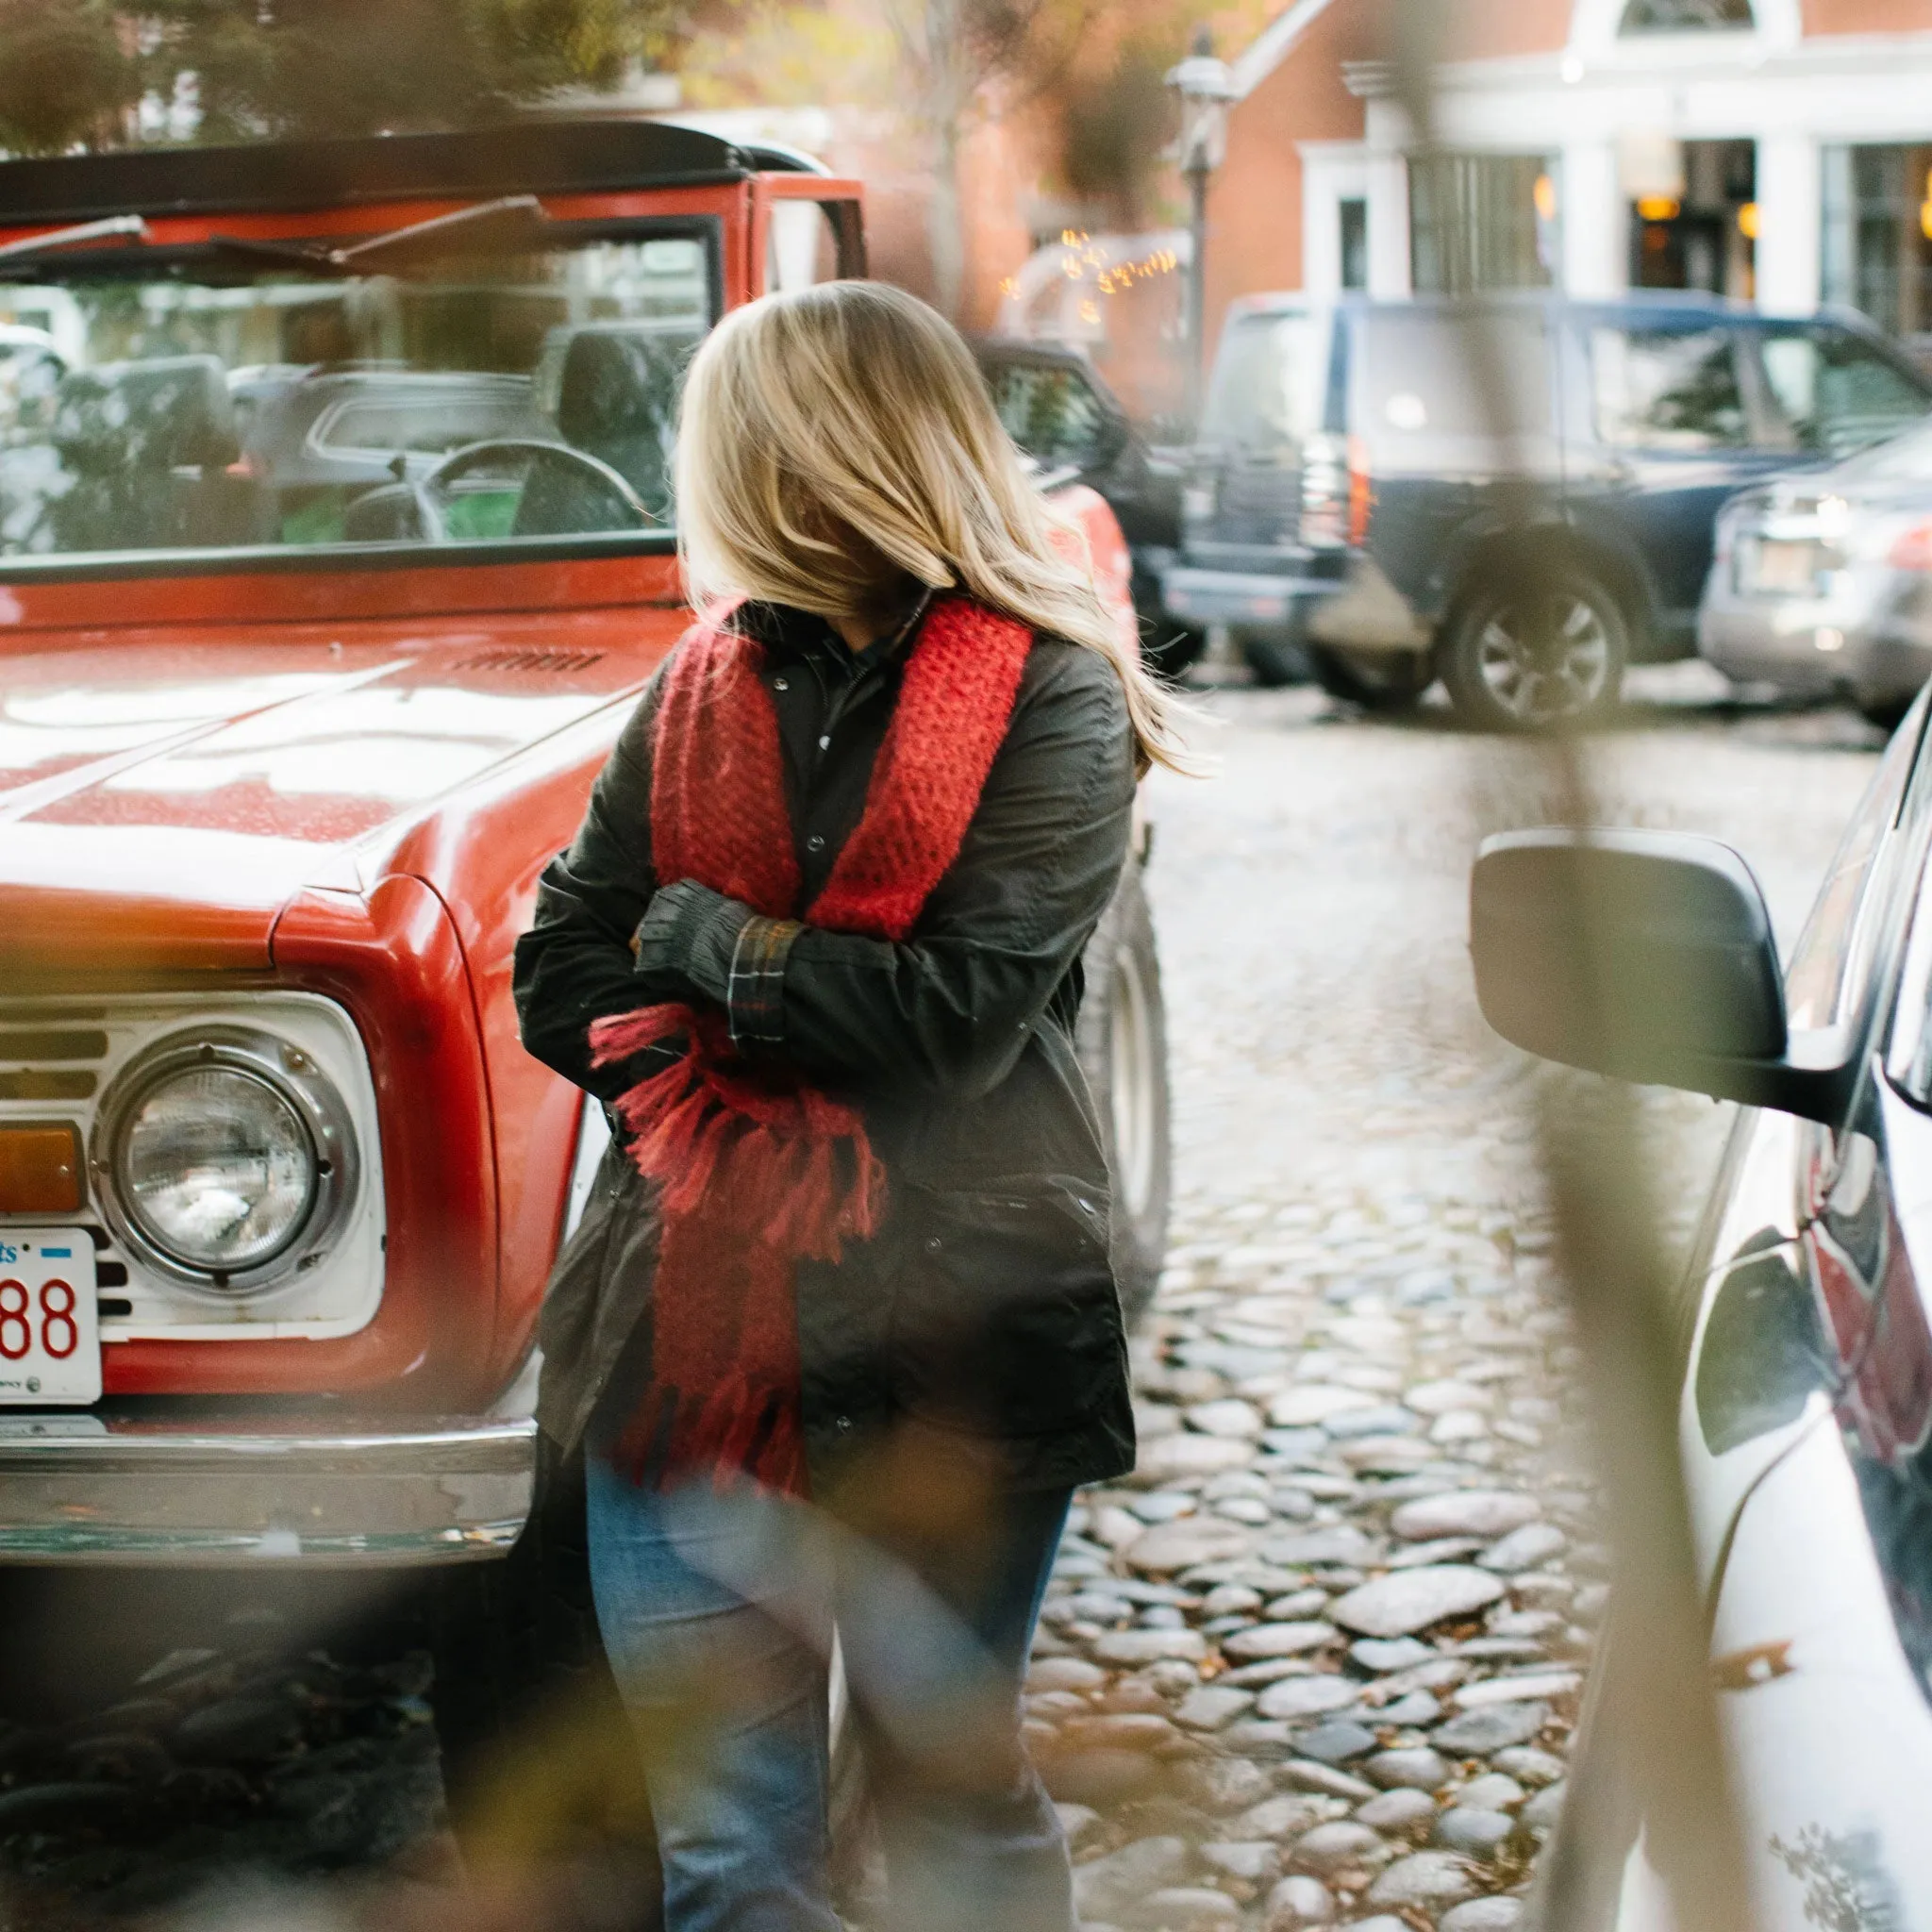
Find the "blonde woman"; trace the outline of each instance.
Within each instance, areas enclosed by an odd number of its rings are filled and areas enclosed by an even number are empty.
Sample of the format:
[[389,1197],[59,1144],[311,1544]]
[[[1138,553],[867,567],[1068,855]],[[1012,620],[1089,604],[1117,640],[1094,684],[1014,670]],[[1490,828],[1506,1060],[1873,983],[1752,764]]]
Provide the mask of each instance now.
[[1108,1257],[1107,1165],[1073,1044],[1083,947],[1117,885],[1138,772],[1175,754],[1168,708],[1081,570],[1066,560],[960,338],[927,307],[881,284],[843,282],[752,303],[720,324],[689,369],[676,459],[679,537],[698,620],[646,692],[600,778],[575,843],[550,867],[518,958],[517,995],[527,1047],[606,1102],[620,1134],[546,1305],[541,1421],[564,1447],[585,1440],[593,1583],[604,1639],[645,1747],[672,1932],[837,1932],[827,1887],[826,1679],[835,1627],[866,1742],[895,1923],[924,1932],[1069,1932],[1070,1872],[1056,1817],[1018,1744],[1018,1690],[1073,1487],[1124,1473],[1134,1460],[1124,1348]]

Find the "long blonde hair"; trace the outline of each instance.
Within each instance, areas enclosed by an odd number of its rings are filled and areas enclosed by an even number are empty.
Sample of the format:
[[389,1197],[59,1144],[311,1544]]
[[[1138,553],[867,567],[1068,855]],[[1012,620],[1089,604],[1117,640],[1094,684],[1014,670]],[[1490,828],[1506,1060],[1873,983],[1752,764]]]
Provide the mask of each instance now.
[[934,309],[889,284],[840,280],[757,300],[727,314],[698,350],[685,379],[675,458],[676,518],[687,587],[695,601],[735,592],[838,618],[875,611],[891,584],[908,576],[933,590],[958,588],[984,604],[1104,656],[1121,678],[1141,768],[1153,760],[1185,770],[1172,695],[1144,670],[1131,628],[1105,605],[1090,571],[1075,567],[1055,543],[1057,520],[1026,475],[964,340]]

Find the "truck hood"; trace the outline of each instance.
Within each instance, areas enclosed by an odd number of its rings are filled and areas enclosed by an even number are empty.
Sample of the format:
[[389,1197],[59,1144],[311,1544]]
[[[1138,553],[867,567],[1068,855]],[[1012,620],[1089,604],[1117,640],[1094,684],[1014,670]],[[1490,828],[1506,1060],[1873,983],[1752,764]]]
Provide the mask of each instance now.
[[370,883],[371,858],[399,829],[524,750],[619,700],[646,678],[685,621],[678,609],[629,607],[449,621],[40,633],[0,656],[0,970],[50,964],[109,973],[155,961],[250,970],[268,966],[270,936],[279,910],[304,887],[359,889]]

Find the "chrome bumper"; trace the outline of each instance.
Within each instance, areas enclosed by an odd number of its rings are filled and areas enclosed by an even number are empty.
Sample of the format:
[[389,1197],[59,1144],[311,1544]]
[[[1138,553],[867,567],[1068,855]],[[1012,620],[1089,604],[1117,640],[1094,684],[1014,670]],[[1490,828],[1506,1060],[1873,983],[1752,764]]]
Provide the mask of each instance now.
[[0,1564],[411,1566],[500,1557],[515,1542],[533,1505],[537,1424],[529,1418],[424,1418],[406,1427],[265,1430],[254,1417],[248,1428],[0,1413]]

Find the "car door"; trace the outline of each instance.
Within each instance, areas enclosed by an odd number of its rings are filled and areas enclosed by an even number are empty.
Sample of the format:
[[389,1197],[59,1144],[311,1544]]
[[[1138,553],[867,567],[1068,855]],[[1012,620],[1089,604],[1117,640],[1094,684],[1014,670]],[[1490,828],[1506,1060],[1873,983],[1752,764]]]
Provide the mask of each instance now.
[[1748,1115],[1739,1127],[1789,1150],[1766,1205],[1795,1235],[1711,1276],[1686,1388],[1684,1457],[1709,1559],[1713,1667],[1761,1898],[1757,1921],[1775,1932],[1805,1925],[1807,1888],[1835,1859],[1840,1879],[1909,1903],[1913,1923],[1932,1890],[1932,1859],[1920,1800],[1932,1768],[1932,1062],[1925,1019],[1932,976],[1932,908],[1922,891],[1932,828],[1932,774],[1922,768],[1923,702],[1895,740],[1844,840],[1787,975],[1793,1035],[1835,1036],[1861,1071],[1841,1119],[1825,1124]]
[[1571,520],[1593,543],[1624,560],[1647,592],[1653,656],[1670,656],[1690,648],[1720,507],[1740,487],[1792,459],[1766,435],[1743,341],[1734,319],[1710,310],[1659,307],[1585,309],[1574,314],[1567,343],[1572,406],[1566,412],[1565,486]]
[[[1932,1335],[1925,1291],[1932,1269],[1932,909],[1921,889],[1932,836],[1932,773],[1922,772],[1923,701],[1895,739],[1842,841],[1786,974],[1793,1044],[1850,1058],[1864,1070],[1841,1118],[1823,1124],[1763,1109],[1740,1109],[1683,1290],[1679,1450],[1707,1600],[1711,1661],[1750,1882],[1750,1923],[1761,1932],[1814,1932],[1817,1888],[1898,1908],[1847,1915],[1846,1925],[1921,1924],[1932,1901],[1932,1838],[1924,1829],[1924,1795],[1932,1769]],[[1662,1923],[1642,1904],[1645,1867],[1631,1804],[1593,1837],[1588,1817],[1566,1815],[1529,1923],[1536,1932],[1602,1932]],[[1614,1724],[1591,1716],[1572,1780],[1603,1811],[1630,1798],[1614,1770]],[[1640,1639],[1612,1625],[1611,1644]]]

